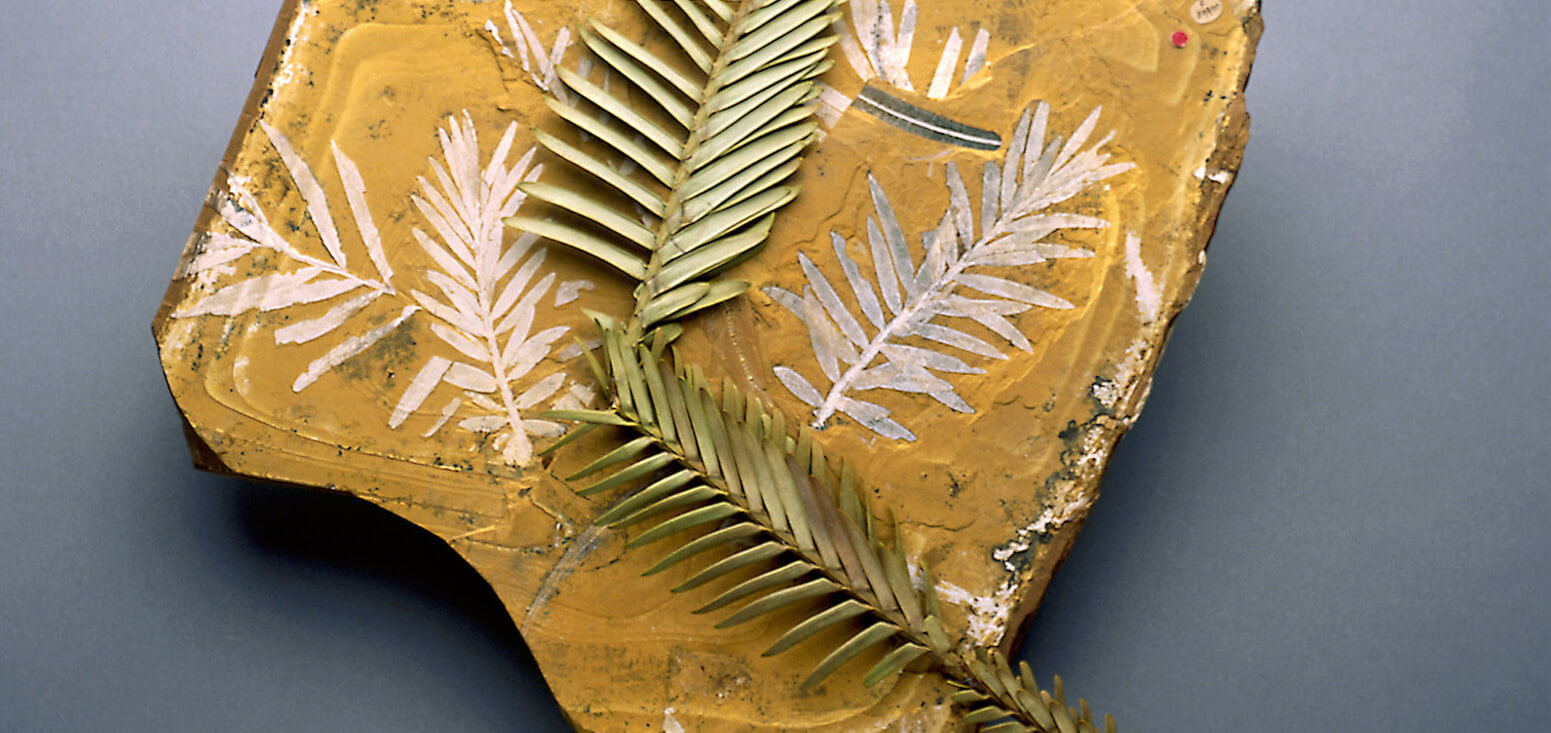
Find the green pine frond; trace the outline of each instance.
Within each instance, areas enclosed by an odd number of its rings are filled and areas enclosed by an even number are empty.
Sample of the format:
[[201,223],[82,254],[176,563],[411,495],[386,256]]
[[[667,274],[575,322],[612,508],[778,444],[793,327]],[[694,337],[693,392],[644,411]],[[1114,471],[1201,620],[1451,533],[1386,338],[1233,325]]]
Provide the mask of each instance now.
[[720,593],[696,613],[720,613],[719,627],[735,626],[784,609],[803,609],[765,654],[780,654],[832,628],[847,629],[803,682],[809,688],[855,660],[870,660],[862,682],[871,687],[914,666],[930,665],[959,689],[952,698],[966,709],[966,720],[988,730],[1099,733],[1085,702],[1076,711],[1065,706],[1059,677],[1053,695],[1039,689],[1026,663],[1015,674],[1002,653],[952,644],[943,628],[940,603],[929,568],[923,584],[914,583],[892,522],[873,513],[849,466],[832,467],[808,429],[790,437],[784,415],[727,382],[716,395],[698,369],[661,358],[674,334],[658,331],[647,344],[635,341],[624,323],[593,313],[603,336],[597,370],[609,408],[548,413],[546,417],[576,421],[590,427],[623,431],[615,447],[569,477],[593,482],[578,492],[586,496],[623,488],[619,501],[595,520],[601,525],[633,531],[628,548],[662,542],[672,549],[645,574],[655,574],[696,557],[703,566],[673,593],[717,583]]
[[[784,183],[798,168],[798,158],[817,133],[815,79],[830,67],[826,51],[834,42],[835,0],[635,0],[666,37],[668,52],[651,50],[598,21],[581,32],[582,40],[625,89],[615,94],[569,69],[558,72],[575,105],[551,97],[546,101],[561,119],[598,143],[578,145],[550,132],[535,130],[537,142],[603,185],[577,189],[538,182],[523,185],[525,193],[566,212],[558,217],[514,216],[504,222],[590,255],[637,281],[635,310],[626,328],[634,342],[655,325],[684,317],[743,293],[749,284],[716,279],[724,270],[748,256],[767,239],[776,211],[796,197],[798,187]],[[607,158],[627,160],[639,172],[625,173]]]

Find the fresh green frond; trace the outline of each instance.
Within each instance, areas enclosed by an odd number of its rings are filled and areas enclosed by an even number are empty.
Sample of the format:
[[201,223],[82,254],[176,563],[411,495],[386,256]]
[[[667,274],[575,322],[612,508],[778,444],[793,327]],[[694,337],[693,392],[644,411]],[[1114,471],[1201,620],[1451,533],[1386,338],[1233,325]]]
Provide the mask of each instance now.
[[863,536],[861,531],[853,525],[846,525],[847,531],[855,547],[864,573],[880,605],[887,610],[896,610],[898,605],[883,570],[881,561]]
[[1051,693],[1039,690],[1026,663],[1015,672],[1001,652],[976,649],[961,652],[947,635],[931,569],[922,567],[925,588],[916,586],[891,516],[874,514],[849,463],[831,467],[811,430],[788,435],[789,419],[762,400],[727,382],[714,394],[699,369],[663,361],[670,333],[638,346],[613,318],[592,313],[602,332],[601,385],[608,408],[557,412],[550,415],[623,432],[620,444],[573,474],[577,479],[617,469],[582,493],[590,495],[617,488],[625,494],[595,521],[630,532],[628,549],[660,541],[671,548],[646,574],[694,561],[695,567],[672,592],[711,592],[710,599],[695,613],[729,613],[714,625],[724,629],[788,609],[802,609],[791,623],[765,653],[773,656],[820,637],[832,644],[803,683],[811,687],[863,655],[875,655],[860,680],[869,686],[885,682],[922,659],[959,689],[952,697],[969,721],[990,730],[1078,733],[1098,732],[1086,703],[1076,710],[1066,707],[1059,677]]
[[[824,505],[826,496],[808,471],[804,470],[799,459],[789,459],[790,463],[789,467],[797,502],[802,505],[806,518],[807,526],[814,550],[824,568],[837,569],[841,567],[840,560],[835,548],[835,542],[831,528],[827,521]],[[799,442],[799,446],[808,447]]]
[[748,254],[766,239],[774,221],[772,216],[767,216],[736,235],[718,240],[708,245],[704,245],[676,259],[658,271],[652,279],[651,287],[658,292],[672,288],[682,283],[716,272],[736,260]]
[[[599,232],[587,231],[529,216],[511,222],[606,262],[646,286],[638,288],[635,309],[623,328],[632,343],[643,340],[647,331],[726,301],[747,289],[722,287],[722,273],[751,254],[769,236],[770,215],[793,200],[798,189],[784,184],[797,168],[790,164],[814,139],[814,78],[825,70],[837,0],[766,1],[758,0],[635,0],[643,12],[667,36],[666,48],[659,53],[596,21],[580,33],[583,41],[614,75],[612,90],[571,69],[558,69],[560,80],[584,105],[549,103],[560,119],[599,143],[574,143],[540,130],[535,136],[543,147],[602,182],[606,188],[597,192],[533,186],[534,197],[598,224]],[[636,206],[656,218],[642,225]],[[635,165],[622,167],[607,160],[613,155]],[[735,455],[728,466],[741,467]]]
[[986,687],[993,696],[999,699],[1004,699],[1010,697],[1008,689],[1004,687],[1001,680],[985,659],[981,658],[981,654],[973,654],[966,658],[966,665],[974,676],[976,680]]
[[750,86],[751,93],[746,96],[729,94],[717,101],[715,107],[709,101],[705,108],[711,112],[706,122],[706,136],[710,137],[719,134],[788,89],[793,84],[815,77],[827,68],[824,62],[807,67],[795,66],[786,68],[768,86],[760,87]]
[[1033,730],[1031,727],[1014,720],[1007,720],[991,725],[983,725],[980,729],[980,733],[1026,733]]
[[626,343],[623,338],[610,338],[619,335],[617,331],[604,333],[603,346],[609,352],[611,363],[616,365],[615,378],[619,388],[618,392],[629,397],[624,398],[623,402],[631,406],[637,420],[655,425],[657,410],[651,401],[649,393],[645,385],[644,373],[638,360],[634,345]]
[[896,547],[895,550],[882,553],[884,572],[892,594],[897,602],[911,629],[924,634],[924,615],[921,601],[910,580],[907,564],[901,552]]
[[599,384],[607,383],[607,375],[597,357],[589,347],[579,339],[574,339],[573,342],[580,351],[589,368],[589,370]]
[[1030,692],[1030,686],[1021,686],[1018,690],[1014,691],[1014,697],[1020,708],[1035,720],[1041,726],[1048,729],[1056,727],[1055,720],[1048,706],[1037,692]]
[[921,573],[923,577],[923,611],[929,617],[942,618],[942,611],[937,589],[937,579],[930,566],[924,562],[921,565]]
[[[723,75],[724,84],[734,83],[756,73],[773,63],[779,63],[789,53],[801,49],[808,43],[819,39],[840,15],[836,13],[828,13],[810,19],[791,28],[778,36],[766,36],[762,44],[745,49],[746,53],[728,65]],[[805,6],[798,6],[788,13],[797,16]],[[767,28],[756,31],[756,35],[763,34]],[[822,5],[825,0],[816,0]],[[781,23],[782,29],[788,24]]]
[[[704,419],[696,417],[699,412],[698,401],[686,398],[685,393],[687,386],[669,367],[659,361],[658,368],[664,379],[665,391],[668,397],[669,411],[681,451],[690,462],[695,463],[702,462],[704,453],[708,450],[710,437],[703,427]],[[716,467],[706,460],[703,464],[708,475],[714,476],[718,474]]]
[[[760,526],[765,540],[729,553],[695,573],[675,591],[687,591],[747,568],[760,572],[720,594],[703,610],[714,611],[764,593],[725,619],[721,625],[738,624],[793,604],[848,593],[858,607],[917,647],[928,648],[928,640],[910,629],[921,624],[900,612],[897,596],[916,593],[905,574],[902,588],[892,590],[885,570],[891,550],[869,540],[863,527],[873,521],[864,505],[853,498],[850,509],[862,522],[861,527],[838,505],[836,496],[814,479],[814,455],[822,456],[809,440],[795,440],[786,435],[787,418],[729,385],[714,396],[696,370],[668,368],[644,348],[630,349],[612,320],[600,319],[609,367],[605,389],[619,418],[638,436],[586,466],[579,473],[589,475],[622,463],[629,466],[588,489],[589,495],[600,486],[637,488],[598,519],[621,527],[655,516],[672,515],[630,541],[631,547],[685,533],[678,546],[653,572],[701,553],[752,539],[745,528],[721,537],[719,528],[697,537],[686,531],[736,517],[733,527]],[[786,642],[792,645],[820,628],[855,616],[846,611],[830,614],[821,607],[818,622],[808,623]],[[575,416],[597,421],[597,415],[586,411]],[[692,459],[685,447],[692,445],[700,456]],[[709,470],[712,463],[721,467],[720,475]],[[852,658],[842,654],[833,664]],[[801,461],[792,453],[802,447]]]
[[931,647],[936,653],[943,654],[951,649],[951,644],[943,627],[939,615],[930,615],[925,618],[923,622],[924,631]]
[[759,3],[757,8],[743,17],[737,24],[739,33],[750,34],[757,30],[765,24],[787,12],[794,6],[807,0],[774,0],[770,2]]
[[790,155],[784,159],[777,157],[768,157],[720,184],[687,202],[683,209],[691,219],[724,205],[733,205],[786,180],[802,165],[802,161],[792,160]]
[[957,705],[966,706],[973,705],[988,699],[985,695],[978,691],[973,689],[960,689],[953,693],[950,698],[953,703]]
[[697,430],[696,440],[701,452],[701,462],[705,467],[706,475],[721,480],[734,496],[744,496],[735,465],[730,464],[731,450],[727,441],[725,426],[713,402],[708,399],[703,387],[703,379],[692,371],[683,382],[692,422]]
[[[809,84],[790,89],[788,94],[771,100],[708,141],[688,163],[694,169],[751,141],[760,139],[782,128],[808,120],[811,114],[810,104],[817,96],[817,91]],[[789,101],[795,98],[800,106],[792,109]]]
[[[666,331],[655,332],[652,346],[638,346],[640,360],[644,367],[642,373],[646,383],[651,402],[656,406],[657,422],[663,434],[663,441],[670,446],[679,446],[679,430],[674,411],[682,408],[681,403],[673,401],[674,393],[668,392],[667,383],[671,378],[664,374],[660,361],[662,350],[667,347]],[[704,294],[691,294],[697,298]]]
[[562,68],[559,75],[568,88],[627,126],[633,132],[639,134],[660,148],[670,156],[677,159],[684,155],[684,143],[681,136],[658,125],[632,107],[578,74]]
[[1000,721],[1010,717],[1008,712],[999,708],[994,707],[985,707],[977,709],[965,715],[963,719],[963,723],[974,725],[981,725],[996,721]]
[[[764,440],[762,444],[764,458],[775,480],[775,494],[779,497],[785,513],[789,531],[798,549],[812,554],[816,549],[812,533],[812,525],[807,508],[798,495],[796,481],[804,478],[799,471],[794,470],[789,457],[777,444],[777,440]],[[771,432],[780,439],[786,438],[783,420]]]
[[[815,76],[826,53],[822,51],[772,66],[744,80],[723,89],[707,101],[706,108],[713,114],[752,99],[756,103],[747,107],[745,115],[765,106],[775,99],[794,91],[805,93],[813,85],[800,83]],[[713,125],[709,139],[722,135],[730,128],[732,123],[744,119],[739,117],[723,125]],[[783,106],[787,108],[794,108],[796,104],[789,97]],[[767,113],[765,117],[769,119],[775,115]]]
[[1062,733],[1080,733],[1078,727],[1074,718],[1064,704],[1060,704],[1053,707],[1052,711],[1054,715],[1057,727]]
[[766,496],[769,486],[761,482],[758,467],[750,453],[735,411],[724,405],[723,424],[728,428],[725,432],[728,448],[721,456],[724,464],[733,466],[738,480],[742,487],[744,500],[752,511],[763,514],[773,529],[777,528],[771,516]]
[[1037,682],[1033,674],[1032,667],[1025,661],[1020,661],[1019,683],[1022,687],[1034,689],[1038,688]]

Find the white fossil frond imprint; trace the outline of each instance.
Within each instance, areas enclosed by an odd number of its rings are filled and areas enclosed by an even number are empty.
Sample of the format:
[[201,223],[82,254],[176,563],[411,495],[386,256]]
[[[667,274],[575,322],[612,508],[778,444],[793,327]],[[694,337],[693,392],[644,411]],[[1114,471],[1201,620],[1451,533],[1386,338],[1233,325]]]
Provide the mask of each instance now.
[[488,19],[483,28],[492,38],[503,55],[516,59],[531,81],[541,90],[552,93],[563,101],[569,101],[565,90],[557,78],[557,69],[571,41],[571,29],[563,27],[558,31],[551,47],[547,49],[530,23],[522,14],[514,9],[511,0],[506,1],[503,14],[510,38],[510,44],[502,35],[499,27],[494,19]]
[[530,378],[569,326],[540,327],[539,308],[560,308],[595,286],[586,280],[556,283],[556,275],[540,273],[545,254],[534,235],[515,236],[509,244],[502,218],[514,215],[526,197],[518,186],[539,176],[533,147],[511,161],[518,124],[510,123],[483,168],[475,124],[466,110],[437,131],[441,157],[429,159],[430,175],[418,179],[419,192],[409,198],[431,233],[416,227],[411,234],[427,258],[419,273],[432,292],[395,286],[405,276],[393,270],[367,200],[367,188],[355,163],[335,145],[331,154],[367,267],[351,253],[320,180],[288,139],[265,121],[259,128],[275,149],[315,231],[271,224],[244,179],[233,175],[208,203],[228,228],[202,235],[178,275],[216,283],[236,271],[234,262],[252,253],[267,250],[295,263],[221,285],[172,313],[177,318],[283,310],[309,304],[331,303],[323,314],[289,322],[273,331],[277,346],[333,341],[293,382],[296,393],[378,343],[419,313],[439,340],[441,354],[429,356],[397,399],[387,423],[397,430],[445,385],[449,394],[423,434],[429,438],[454,420],[459,428],[489,435],[505,461],[522,465],[533,459],[531,436],[554,437],[563,431],[557,423],[524,418],[522,412],[544,403],[575,407],[593,399],[591,393],[566,386],[562,372]]
[[[850,66],[864,82],[877,80],[905,92],[917,91],[907,69],[916,40],[918,9],[916,0],[905,0],[897,21],[889,0],[848,0],[850,28],[841,23],[837,30],[842,51]],[[976,30],[966,55],[963,36],[958,28],[953,28],[944,43],[925,95],[932,99],[945,99],[955,81],[961,87],[985,69],[991,36],[984,27]],[[962,72],[958,63],[963,57]]]
[[[805,252],[797,255],[807,283],[800,294],[772,286],[763,290],[802,320],[808,329],[818,372],[829,386],[821,390],[810,377],[789,366],[775,366],[774,373],[793,395],[813,408],[813,427],[822,428],[839,411],[888,439],[914,440],[916,435],[880,404],[857,398],[854,394],[876,389],[923,394],[958,412],[975,412],[940,374],[981,374],[985,371],[958,354],[990,359],[1008,358],[988,336],[1028,352],[1032,344],[1008,317],[1036,308],[1068,309],[1071,302],[1017,280],[1016,269],[1006,275],[985,274],[1061,259],[1091,257],[1091,251],[1046,241],[1059,230],[1107,228],[1109,222],[1092,216],[1049,210],[1103,181],[1132,168],[1132,163],[1113,163],[1102,150],[1110,136],[1089,145],[1101,112],[1096,108],[1067,140],[1046,138],[1051,108],[1043,101],[1022,116],[1002,165],[987,161],[982,169],[979,217],[956,165],[947,164],[948,207],[934,230],[923,234],[919,262],[880,183],[869,175],[870,192],[876,215],[867,220],[867,270],[850,256],[847,239],[832,231],[830,244],[844,277],[845,297]],[[970,321],[984,328],[978,335],[968,329]]]
[[207,315],[231,316],[250,311],[275,311],[312,303],[334,303],[324,314],[275,329],[277,344],[303,344],[328,337],[349,324],[354,332],[312,362],[293,382],[293,390],[300,392],[332,369],[368,349],[405,322],[419,308],[408,304],[386,315],[366,316],[369,307],[385,296],[396,296],[391,268],[365,197],[366,188],[354,163],[334,144],[332,155],[354,224],[371,264],[370,275],[360,274],[351,264],[332,209],[318,178],[285,136],[263,120],[258,125],[280,157],[294,187],[300,195],[323,252],[315,255],[309,236],[297,229],[283,234],[270,223],[244,179],[231,175],[224,190],[216,189],[207,203],[233,231],[205,234],[191,258],[180,267],[179,277],[213,278],[232,271],[231,263],[258,250],[270,250],[302,266],[298,269],[274,271],[229,283],[173,312],[179,318]]
[[[557,423],[525,418],[522,413],[562,393],[566,376],[558,372],[532,382],[526,377],[549,356],[555,342],[569,332],[567,325],[536,329],[538,310],[555,285],[556,274],[539,274],[547,250],[535,246],[538,237],[525,233],[507,244],[502,219],[514,215],[526,198],[518,184],[536,179],[543,166],[531,165],[535,151],[532,147],[513,164],[508,163],[518,125],[509,125],[485,167],[481,170],[479,144],[472,120],[465,111],[462,119],[449,119],[447,127],[439,131],[443,160],[430,159],[432,179],[422,177],[413,203],[428,224],[431,233],[415,228],[414,237],[434,265],[422,271],[435,292],[411,291],[413,299],[433,320],[429,327],[450,350],[448,356],[433,356],[423,364],[396,404],[388,423],[397,429],[444,384],[455,389],[426,435],[434,434],[453,418],[462,429],[492,434],[505,461],[526,465],[534,457],[530,436],[557,436],[562,430]],[[580,289],[581,282],[561,289]]]

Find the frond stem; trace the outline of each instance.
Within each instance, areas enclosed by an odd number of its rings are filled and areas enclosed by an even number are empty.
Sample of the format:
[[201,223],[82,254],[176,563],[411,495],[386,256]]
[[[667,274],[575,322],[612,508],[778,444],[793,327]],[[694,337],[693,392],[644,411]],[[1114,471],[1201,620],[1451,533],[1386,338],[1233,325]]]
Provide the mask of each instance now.
[[[303,253],[282,237],[270,224],[261,211],[243,204],[236,197],[226,196],[226,204],[248,212],[267,235],[264,239],[272,239],[274,241],[252,240],[256,246],[262,246],[289,258],[358,284],[384,295],[398,295],[396,289],[389,283],[359,276],[334,263]],[[251,195],[229,182],[228,187],[252,201]],[[217,209],[217,213],[230,224],[232,223],[221,210]]]
[[[479,266],[474,269],[479,320],[487,347],[491,356],[490,367],[498,389],[510,433],[502,459],[516,463],[526,463],[533,456],[533,449],[511,388],[510,367],[506,362],[505,351],[499,337],[497,320],[494,311],[497,283],[492,277],[489,267]],[[498,224],[491,232],[489,225],[481,225],[479,232],[472,232],[477,237],[492,238],[498,247],[504,238]]]
[[713,63],[690,125],[687,138],[665,204],[665,212],[656,229],[651,256],[647,264],[643,281],[636,291],[636,302],[626,328],[627,344],[640,344],[645,335],[645,323],[640,316],[656,294],[650,285],[664,264],[664,254],[671,237],[682,227],[682,188],[694,171],[689,162],[706,139],[706,124],[712,113],[708,103],[719,90],[719,78],[730,62],[726,54],[739,39],[739,35],[731,32],[757,4],[755,0],[741,0],[727,26],[730,31],[724,34],[720,45],[715,49]]
[[936,299],[948,293],[954,277],[968,268],[967,258],[959,257],[941,277],[936,279],[923,294],[915,297],[913,303],[907,303],[895,317],[886,323],[870,341],[856,362],[851,365],[832,386],[821,405],[814,410],[813,428],[821,429],[839,408],[855,380],[859,378],[886,345],[895,337],[896,333],[915,320],[924,309],[929,309]]
[[509,461],[526,462],[533,454],[532,442],[527,435],[525,426],[513,395],[508,375],[509,371],[491,313],[485,289],[481,288],[479,295],[479,304],[481,308],[481,324],[485,330],[484,336],[492,356],[491,367],[505,411],[510,434],[502,457]]

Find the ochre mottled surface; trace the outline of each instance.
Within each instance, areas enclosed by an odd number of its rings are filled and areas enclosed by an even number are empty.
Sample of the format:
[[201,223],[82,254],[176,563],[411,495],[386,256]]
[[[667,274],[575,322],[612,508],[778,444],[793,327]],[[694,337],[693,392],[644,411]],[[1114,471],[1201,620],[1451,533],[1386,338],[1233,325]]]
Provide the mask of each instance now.
[[[459,358],[432,330],[423,310],[298,392],[294,380],[334,347],[401,315],[413,290],[436,292],[431,263],[412,231],[431,229],[409,198],[443,155],[435,132],[466,111],[479,135],[482,166],[509,123],[518,122],[510,161],[532,146],[530,124],[555,128],[532,76],[480,29],[492,18],[507,44],[514,42],[496,2],[393,2],[288,2],[223,165],[217,191],[236,179],[294,248],[318,260],[330,258],[302,195],[259,120],[284,136],[317,177],[339,231],[348,273],[380,280],[355,222],[330,144],[357,166],[395,286],[322,339],[277,344],[276,330],[327,314],[342,298],[227,314],[193,314],[189,309],[222,288],[304,265],[260,247],[196,275],[187,268],[228,225],[206,207],[154,326],[169,384],[186,418],[197,461],[208,469],[347,492],[388,509],[446,539],[488,580],[508,607],[573,724],[584,730],[657,729],[676,721],[688,730],[861,729],[948,730],[955,725],[940,679],[914,673],[867,691],[855,663],[808,694],[796,685],[820,655],[816,643],[770,660],[759,657],[780,618],[723,631],[691,612],[722,586],[672,596],[666,589],[696,569],[693,562],[652,579],[638,575],[661,551],[623,552],[623,536],[588,527],[610,498],[580,499],[559,479],[598,448],[586,442],[526,468],[504,461],[497,439],[449,424],[425,438],[454,389],[445,385],[394,428],[388,419],[423,363],[435,356]],[[984,333],[1009,359],[959,355],[985,374],[943,374],[974,413],[954,412],[924,395],[878,390],[867,394],[920,439],[888,440],[845,417],[832,418],[819,437],[828,454],[854,460],[878,507],[895,513],[911,559],[933,564],[954,632],[1009,647],[1078,531],[1114,442],[1137,415],[1169,326],[1194,289],[1217,211],[1242,154],[1248,123],[1241,96],[1261,26],[1256,2],[1226,2],[1223,14],[1204,25],[1190,19],[1191,0],[1074,0],[964,4],[923,0],[908,70],[914,92],[875,78],[872,84],[900,100],[998,134],[1005,146],[993,152],[954,147],[891,127],[852,105],[812,150],[798,179],[805,192],[782,216],[766,249],[736,276],[800,293],[806,283],[796,254],[803,251],[837,286],[845,282],[830,246],[831,231],[848,238],[851,256],[868,266],[869,171],[886,191],[919,258],[919,233],[934,228],[949,204],[944,165],[957,164],[979,215],[981,163],[1002,160],[1024,108],[1047,101],[1050,135],[1068,135],[1102,105],[1090,147],[1114,131],[1101,150],[1132,166],[1054,208],[1105,219],[1107,228],[1061,230],[1049,240],[1095,253],[996,273],[1053,292],[1073,308],[1035,308],[1010,319],[1031,343],[1029,354]],[[794,419],[812,412],[772,375],[773,364],[818,377],[808,332],[792,313],[757,289],[741,302],[686,323],[685,355],[765,396]],[[554,307],[553,290],[539,306],[535,330],[562,324],[587,337],[583,308],[628,313],[629,286],[599,265],[553,248],[541,267],[562,282],[589,281],[577,301]],[[586,15],[598,15],[634,38],[648,34],[627,2],[518,3],[544,45]],[[987,67],[937,100],[925,96],[945,38],[956,27],[967,55],[977,29],[989,30]],[[567,387],[588,382],[581,360],[560,358],[571,333],[515,389],[564,372]],[[837,49],[827,81],[844,100],[863,90],[863,80]],[[574,67],[582,54],[573,43],[561,64]]]

